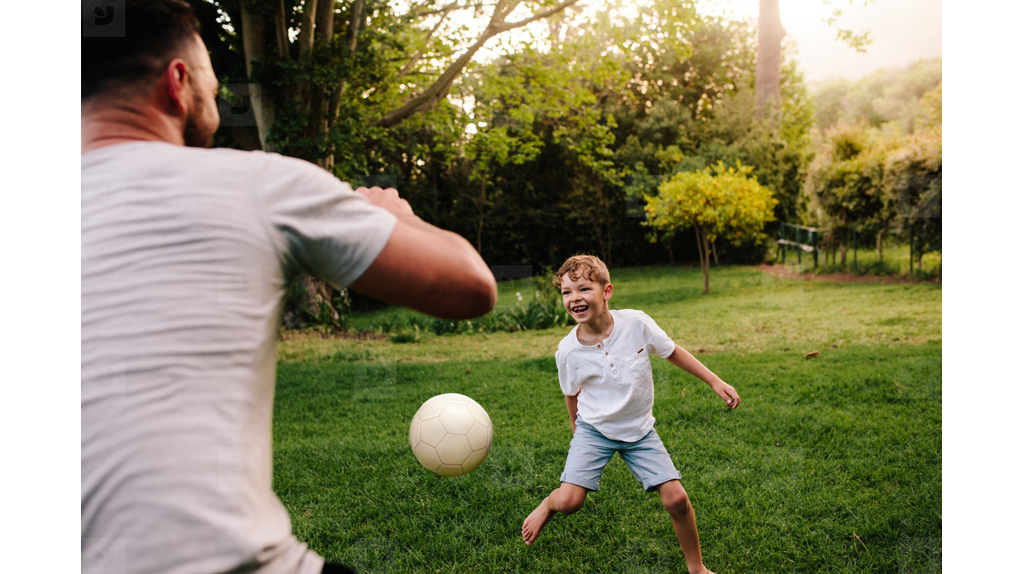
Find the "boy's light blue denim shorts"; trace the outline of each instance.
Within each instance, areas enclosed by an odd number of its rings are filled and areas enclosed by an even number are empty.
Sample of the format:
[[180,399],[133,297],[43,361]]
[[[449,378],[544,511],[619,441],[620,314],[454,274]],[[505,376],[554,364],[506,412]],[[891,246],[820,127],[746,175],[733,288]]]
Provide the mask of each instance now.
[[636,479],[641,482],[645,491],[650,492],[660,485],[671,480],[679,480],[681,475],[672,462],[657,432],[653,429],[643,438],[635,442],[623,442],[606,438],[597,429],[577,418],[576,431],[571,442],[564,470],[559,481],[580,486],[591,491],[598,491],[600,475],[615,452],[619,453],[625,463]]

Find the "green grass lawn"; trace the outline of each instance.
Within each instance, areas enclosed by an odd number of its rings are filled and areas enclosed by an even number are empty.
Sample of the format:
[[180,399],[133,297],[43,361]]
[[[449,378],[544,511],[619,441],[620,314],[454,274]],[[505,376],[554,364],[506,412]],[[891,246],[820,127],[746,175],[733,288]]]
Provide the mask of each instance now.
[[[786,280],[740,267],[712,269],[711,294],[703,296],[700,269],[652,268],[613,270],[613,307],[645,309],[676,340],[737,389],[744,403],[732,412],[701,382],[657,358],[654,363],[657,426],[695,506],[706,564],[720,574],[747,572],[941,572],[941,285],[931,284],[840,284]],[[558,482],[571,434],[552,354],[565,329],[543,331],[424,337],[410,344],[286,334],[279,345],[278,391],[275,406],[275,489],[292,515],[295,534],[317,552],[366,572],[649,572],[686,572],[668,517],[655,494],[646,494],[616,456],[579,514],[555,517],[535,544],[527,548],[520,539],[521,521]],[[492,453],[476,471],[459,478],[438,477],[420,467],[407,445],[408,422],[423,400],[448,391],[469,395],[488,410],[495,428]],[[515,304],[515,286],[503,288],[501,306]],[[803,358],[811,350],[820,350],[818,359]]]

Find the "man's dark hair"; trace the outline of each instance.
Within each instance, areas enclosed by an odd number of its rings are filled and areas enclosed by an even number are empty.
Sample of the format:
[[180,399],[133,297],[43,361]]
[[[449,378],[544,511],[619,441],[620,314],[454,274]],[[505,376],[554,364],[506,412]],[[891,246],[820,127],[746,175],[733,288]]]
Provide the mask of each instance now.
[[[200,24],[190,4],[185,0],[82,0],[82,102],[98,94],[117,89],[141,89],[154,83],[172,59],[182,56],[185,49],[200,30]],[[120,18],[123,28],[110,33],[99,28],[97,23],[104,19]]]

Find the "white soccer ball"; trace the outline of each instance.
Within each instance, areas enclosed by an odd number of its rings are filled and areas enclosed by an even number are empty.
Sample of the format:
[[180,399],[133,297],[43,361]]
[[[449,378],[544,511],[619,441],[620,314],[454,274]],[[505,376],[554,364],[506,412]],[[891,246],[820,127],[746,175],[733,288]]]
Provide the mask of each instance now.
[[412,419],[409,434],[410,446],[418,461],[427,469],[442,476],[453,477],[465,474],[479,466],[488,454],[491,446],[493,431],[490,419],[485,410],[472,399],[460,394],[450,393],[432,397],[421,406]]

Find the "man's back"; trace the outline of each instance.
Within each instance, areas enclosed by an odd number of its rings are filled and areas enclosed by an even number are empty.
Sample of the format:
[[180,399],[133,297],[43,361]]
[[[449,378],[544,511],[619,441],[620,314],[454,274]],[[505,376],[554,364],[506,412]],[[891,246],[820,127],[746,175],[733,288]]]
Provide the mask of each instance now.
[[84,571],[207,572],[227,570],[246,563],[262,572],[319,572],[321,560],[291,536],[288,515],[271,490],[271,431],[276,335],[283,293],[292,274],[311,270],[343,287],[363,274],[387,243],[396,219],[312,164],[270,154],[188,148],[164,143],[143,142],[104,147],[82,156],[82,534]]

